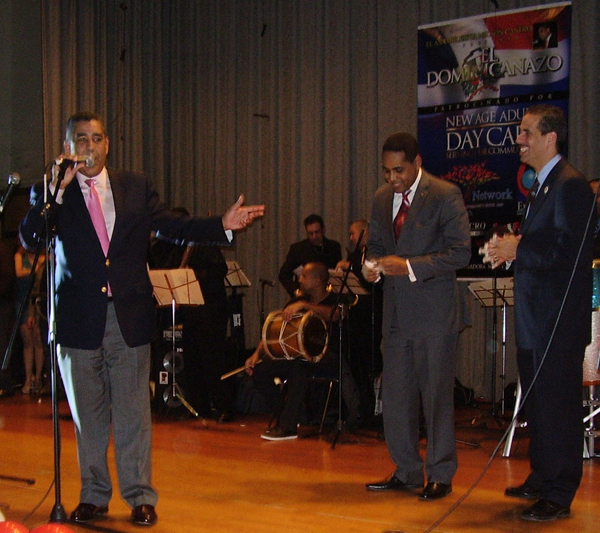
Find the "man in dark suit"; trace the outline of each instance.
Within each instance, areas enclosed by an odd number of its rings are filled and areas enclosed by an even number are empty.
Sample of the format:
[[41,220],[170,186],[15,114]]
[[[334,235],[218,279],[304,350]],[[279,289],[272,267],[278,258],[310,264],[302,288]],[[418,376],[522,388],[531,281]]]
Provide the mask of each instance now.
[[382,169],[386,183],[375,193],[368,245],[368,258],[362,270],[367,280],[377,282],[380,276],[385,276],[382,333],[383,370],[382,379],[383,418],[386,443],[396,470],[388,479],[367,485],[367,490],[380,491],[398,490],[409,491],[424,485],[423,462],[419,450],[419,403],[421,399],[427,434],[427,455],[425,465],[427,485],[418,497],[426,501],[438,499],[450,494],[457,463],[454,435],[453,391],[455,372],[455,352],[460,328],[459,293],[455,272],[469,264],[471,249],[468,215],[459,189],[452,184],[434,177],[424,170],[417,140],[409,133],[397,133],[387,139],[382,150]]
[[382,369],[381,344],[381,327],[383,292],[382,284],[373,284],[366,281],[362,274],[362,266],[366,257],[369,232],[369,221],[360,219],[353,222],[349,229],[349,235],[352,248],[346,259],[339,262],[335,269],[340,271],[350,270],[356,277],[367,294],[358,295],[348,310],[347,319],[349,341],[348,346],[348,360],[355,380],[358,386],[360,397],[360,408],[362,423],[369,424],[374,421],[376,401],[374,390],[374,381],[379,378]]
[[523,402],[530,436],[530,459],[531,473],[522,485],[506,489],[505,495],[537,501],[520,515],[524,520],[545,521],[569,516],[571,503],[581,480],[583,440],[582,402],[583,362],[586,345],[590,342],[591,318],[593,238],[596,216],[592,192],[585,178],[560,153],[567,139],[567,123],[561,110],[555,106],[541,105],[529,108],[521,123],[521,131],[517,139],[521,161],[534,169],[538,175],[531,190],[538,191],[530,202],[518,236],[508,234],[488,242],[489,254],[495,267],[507,261],[514,261],[515,324],[519,373],[524,393],[528,395]]
[[296,291],[299,287],[299,278],[303,265],[310,262],[322,262],[330,269],[334,269],[341,258],[341,247],[339,242],[325,238],[325,227],[322,217],[316,214],[312,214],[304,219],[304,226],[307,234],[307,238],[291,245],[279,273],[279,280],[290,296],[294,297]]
[[[166,209],[144,174],[107,169],[105,165],[109,149],[109,140],[103,119],[94,113],[80,112],[68,119],[62,160],[76,161],[65,169],[62,181],[55,177],[49,187],[49,226],[55,228],[56,294],[55,311],[58,360],[76,431],[81,481],[80,503],[70,516],[76,522],[89,521],[107,512],[112,488],[106,456],[112,424],[120,494],[132,509],[132,522],[150,526],[158,521],[155,509],[157,494],[151,483],[151,421],[149,391],[150,343],[154,333],[155,311],[146,263],[151,230],[178,243],[228,244],[231,231],[245,227],[264,212],[264,206],[242,206],[243,196],[223,216],[204,219],[179,216]],[[44,195],[38,195],[20,227],[21,240],[27,248],[34,250],[44,232]]]

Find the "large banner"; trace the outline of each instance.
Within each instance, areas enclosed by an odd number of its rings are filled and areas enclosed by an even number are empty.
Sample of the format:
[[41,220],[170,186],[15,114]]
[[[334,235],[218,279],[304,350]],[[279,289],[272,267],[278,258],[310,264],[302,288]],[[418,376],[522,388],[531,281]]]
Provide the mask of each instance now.
[[470,217],[473,251],[471,265],[459,273],[463,276],[490,276],[490,269],[482,263],[478,250],[495,224],[519,223],[528,190],[534,179],[533,170],[521,164],[516,140],[521,120],[527,108],[537,103],[549,103],[560,107],[568,114],[571,5],[569,1],[540,7],[516,10],[418,27],[418,137],[425,168],[442,178],[453,182],[461,188]]

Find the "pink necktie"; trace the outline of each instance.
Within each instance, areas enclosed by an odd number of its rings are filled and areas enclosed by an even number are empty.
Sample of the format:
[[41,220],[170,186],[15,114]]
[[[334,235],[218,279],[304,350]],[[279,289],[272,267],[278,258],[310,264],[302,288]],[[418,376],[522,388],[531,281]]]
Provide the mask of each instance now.
[[394,234],[397,243],[404,223],[410,206],[408,199],[408,197],[410,190],[403,193],[402,203],[394,220]]
[[86,179],[85,182],[90,187],[87,207],[96,232],[101,244],[103,251],[106,257],[109,247],[109,238],[104,217],[101,206],[98,192],[95,186],[95,179]]

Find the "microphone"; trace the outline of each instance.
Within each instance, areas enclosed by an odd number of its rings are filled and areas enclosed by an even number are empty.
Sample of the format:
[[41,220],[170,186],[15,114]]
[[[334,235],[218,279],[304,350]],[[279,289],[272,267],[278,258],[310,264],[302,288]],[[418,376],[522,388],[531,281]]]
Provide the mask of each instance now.
[[263,279],[259,279],[259,283],[264,284],[262,285],[267,285],[271,287],[275,287],[275,283],[272,281]]
[[92,155],[72,155],[62,158],[56,159],[54,163],[59,166],[59,171],[56,180],[56,188],[54,194],[54,198],[56,198],[59,189],[62,181],[64,178],[66,170],[71,166],[76,166],[79,162],[84,162],[86,167],[92,167],[94,164],[94,159]]
[[61,171],[65,171],[68,167],[72,165],[74,166],[81,162],[84,162],[86,167],[92,167],[94,164],[94,159],[92,155],[70,155],[69,157],[60,158],[55,160],[55,164],[59,166]]
[[18,173],[14,173],[9,175],[8,180],[8,187],[4,193],[0,202],[0,212],[1,214],[4,210],[9,198],[13,192],[15,188],[19,185],[21,178]]

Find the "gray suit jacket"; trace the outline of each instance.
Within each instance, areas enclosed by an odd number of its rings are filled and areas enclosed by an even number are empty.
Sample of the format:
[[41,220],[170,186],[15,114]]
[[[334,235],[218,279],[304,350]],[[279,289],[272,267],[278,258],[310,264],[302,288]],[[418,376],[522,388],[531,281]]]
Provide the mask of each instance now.
[[418,338],[436,333],[440,335],[458,332],[460,328],[459,295],[455,271],[466,266],[471,256],[470,229],[468,215],[460,191],[455,185],[434,177],[423,170],[420,182],[407,216],[399,241],[395,242],[393,230],[393,190],[389,184],[385,184],[377,191],[374,199],[368,245],[369,257],[396,255],[409,260],[418,281],[412,283],[407,276],[390,276],[385,279],[384,291],[383,336],[389,334],[395,313],[401,338]]

